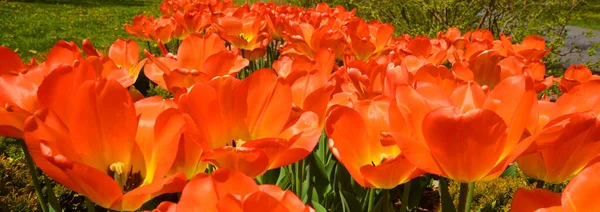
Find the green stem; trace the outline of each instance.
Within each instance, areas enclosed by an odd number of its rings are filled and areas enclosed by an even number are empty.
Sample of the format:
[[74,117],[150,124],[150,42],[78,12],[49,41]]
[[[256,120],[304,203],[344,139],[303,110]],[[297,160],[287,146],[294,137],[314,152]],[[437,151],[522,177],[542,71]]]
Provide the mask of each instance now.
[[370,190],[369,188],[369,193],[368,202],[367,211],[369,212],[373,211],[375,198],[375,190],[376,190],[375,188],[371,188]]
[[300,166],[299,162],[298,162],[294,163],[294,164],[295,188],[296,192],[295,192],[297,196],[301,198],[301,189],[300,172]]
[[474,182],[470,183],[461,183],[460,186],[460,192],[458,208],[458,212],[469,212],[470,210],[474,188]]
[[46,186],[47,194],[49,201],[50,205],[54,210],[55,211],[62,211],[62,209],[54,192],[52,184],[50,183],[50,179],[45,175],[43,175],[44,181]]
[[148,51],[151,55],[152,53],[152,51],[150,41],[146,41],[147,47],[148,47]]
[[44,198],[42,189],[41,185],[39,181],[39,176],[31,156],[28,151],[25,141],[22,140],[18,143],[20,143],[25,156],[26,161],[30,174],[37,196],[43,212],[47,212],[48,210],[48,204],[47,204],[45,199]]
[[470,211],[471,207],[471,205],[473,197],[475,182],[472,182],[468,184],[468,194],[467,198],[466,207],[465,211],[467,212]]
[[389,212],[390,206],[390,202],[389,189],[383,189],[382,191],[383,193],[382,198],[382,203],[383,211],[385,212]]
[[404,186],[403,193],[401,201],[401,207],[400,212],[404,212],[408,211],[408,205],[410,194],[411,182],[413,181],[409,181],[404,184]]
[[90,199],[86,197],[85,202],[86,207],[88,212],[95,212],[95,204],[90,200],[88,200]]

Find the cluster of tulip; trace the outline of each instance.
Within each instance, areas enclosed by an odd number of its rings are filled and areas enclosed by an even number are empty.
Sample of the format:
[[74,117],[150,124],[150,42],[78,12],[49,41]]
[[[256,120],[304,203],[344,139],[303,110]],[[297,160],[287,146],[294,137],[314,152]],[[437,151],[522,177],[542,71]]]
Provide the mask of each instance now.
[[[460,182],[472,189],[472,183],[497,178],[514,161],[527,176],[550,183],[561,183],[573,178],[562,195],[541,189],[517,191],[512,206],[514,211],[532,211],[543,208],[568,211],[600,209],[591,193],[600,188],[600,162],[600,138],[598,116],[600,112],[600,81],[584,66],[571,66],[561,78],[546,77],[546,68],[540,60],[549,52],[542,37],[530,36],[517,45],[504,35],[495,41],[490,31],[478,30],[463,34],[455,27],[439,33],[436,38],[403,36],[393,37],[393,26],[375,21],[366,22],[342,7],[332,8],[325,4],[308,9],[284,5],[258,3],[236,7],[230,1],[168,0],[160,5],[161,18],[136,16],[126,30],[140,39],[156,41],[161,57],[145,50],[146,59],[140,59],[140,48],[134,40],[116,40],[105,56],[84,39],[82,46],[85,58],[75,43],[60,41],[51,49],[45,62],[24,64],[15,52],[0,46],[0,135],[23,139],[35,165],[57,182],[85,196],[97,205],[114,210],[134,210],[161,194],[183,192],[178,203],[162,202],[156,211],[232,211],[252,209],[262,211],[314,211],[312,207],[293,193],[274,185],[258,185],[254,180],[270,170],[284,168],[312,155],[316,146],[324,146],[349,173],[362,187],[390,189],[427,173]],[[174,94],[174,98],[144,97],[133,85],[142,70],[148,79]],[[555,102],[537,95],[556,83],[564,94]],[[178,48],[175,54],[168,51],[167,45]],[[458,207],[468,211],[468,201]]]

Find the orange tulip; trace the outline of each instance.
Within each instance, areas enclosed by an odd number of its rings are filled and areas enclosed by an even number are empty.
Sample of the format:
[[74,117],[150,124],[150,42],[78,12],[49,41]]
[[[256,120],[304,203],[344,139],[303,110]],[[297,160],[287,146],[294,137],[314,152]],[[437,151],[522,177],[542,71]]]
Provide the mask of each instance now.
[[323,126],[326,114],[328,102],[334,90],[333,84],[329,82],[335,61],[335,56],[332,50],[322,49],[312,58],[302,55],[294,57],[285,56],[281,57],[272,64],[279,77],[285,79],[285,84],[289,84],[292,90],[293,102],[293,112],[297,115],[292,115],[291,118],[295,118],[305,111],[311,111],[318,115],[319,119],[319,125]]
[[511,205],[512,207],[511,211],[517,212],[540,211],[561,211],[565,212],[584,211],[600,211],[600,204],[597,204],[596,193],[600,187],[600,164],[597,159],[594,163],[588,166],[570,181],[564,190],[562,194],[555,193],[544,189],[535,189],[531,191],[521,188],[515,192]]
[[32,59],[32,64],[29,65],[23,64],[19,56],[14,52],[6,47],[0,46],[0,135],[18,138],[23,138],[23,127],[25,119],[39,107],[37,101],[37,90],[45,74],[43,70],[39,68],[34,68],[35,63]]
[[162,202],[154,212],[198,211],[228,211],[252,211],[275,212],[283,211],[298,212],[313,212],[314,210],[310,206],[306,205],[293,193],[289,191],[284,191],[275,185],[257,185],[252,178],[247,176],[240,172],[228,169],[219,169],[210,174],[201,173],[197,175],[186,185],[181,196],[179,203],[166,202]]
[[141,14],[143,15],[138,15],[133,18],[132,25],[127,24],[126,23],[124,27],[127,32],[132,35],[143,40],[151,40],[150,32],[152,31],[152,23],[154,22],[154,18],[152,15],[149,19],[146,15]]
[[385,52],[391,48],[388,45],[394,31],[392,24],[383,24],[377,21],[373,21],[367,24],[363,19],[356,17],[349,21],[346,32],[348,37],[349,51],[359,60],[368,60],[387,53]]
[[449,96],[440,86],[426,82],[416,83],[415,87],[399,85],[396,90],[396,102],[392,104],[390,111],[391,133],[398,143],[402,152],[410,162],[427,172],[443,176],[461,182],[473,182],[481,180],[490,180],[499,176],[512,161],[530,146],[533,139],[521,140],[524,130],[534,128],[533,124],[535,119],[537,98],[531,77],[522,75],[509,77],[499,83],[495,89],[486,94],[478,84],[473,82],[457,87]]
[[389,189],[408,181],[425,173],[418,169],[408,161],[393,142],[387,142],[380,139],[380,134],[389,132],[389,127],[388,112],[391,100],[386,97],[376,97],[375,99],[362,101],[355,104],[354,108],[350,108],[343,106],[334,107],[327,118],[326,131],[329,138],[329,145],[333,154],[347,169],[355,181],[364,187],[379,188],[385,188]]
[[220,77],[205,83],[198,83],[193,86],[188,93],[181,95],[178,103],[180,110],[191,119],[190,127],[197,129],[198,134],[195,138],[205,150],[202,160],[221,168],[229,168],[241,171],[252,177],[258,176],[268,170],[291,164],[304,158],[310,153],[317,143],[321,132],[317,115],[312,112],[304,112],[295,119],[289,120],[292,104],[292,94],[289,86],[284,85],[271,70],[262,69],[255,72],[247,78],[241,81],[233,77]]
[[140,53],[139,45],[133,40],[129,39],[127,40],[119,39],[114,42],[109,49],[108,57],[106,57],[93,47],[93,45],[86,39],[85,39],[82,46],[85,54],[87,55],[86,61],[90,63],[94,68],[99,77],[118,80],[124,87],[128,87],[134,84],[140,72],[148,59],[139,60],[139,51]]
[[209,33],[202,35],[197,32],[186,37],[181,44],[176,57],[169,57],[157,58],[147,52],[146,55],[153,63],[148,64],[144,72],[147,77],[162,87],[167,89],[174,93],[180,89],[187,89],[197,82],[203,81],[207,81],[217,76],[234,75],[240,70],[249,64],[248,60],[242,58],[239,54],[239,52],[227,50],[219,36],[213,33]]
[[[203,150],[193,138],[191,135],[195,133],[192,128],[187,127],[183,129],[183,133],[178,142],[177,154],[172,166],[167,175],[168,176],[175,175],[182,171],[186,176],[189,180],[198,173],[203,172],[206,168],[206,164],[200,161]],[[148,97],[135,103],[136,107],[136,111],[138,115],[154,117],[166,110],[173,108],[177,109],[177,103],[171,99],[163,99],[158,96]],[[148,125],[145,127],[152,127],[153,122],[147,122],[141,123],[140,121],[140,125]],[[138,135],[141,136],[149,136],[147,135]],[[138,131],[138,133],[145,131]]]
[[191,34],[195,32],[202,32],[211,26],[211,15],[210,11],[204,10],[191,9],[185,12],[177,11],[174,13],[174,17],[177,22],[187,31],[187,33]]
[[[161,194],[181,191],[186,182],[185,175],[181,173],[164,179],[173,162],[178,148],[177,142],[179,139],[184,121],[176,109],[170,109],[160,112],[161,108],[151,108],[142,101],[134,105],[126,89],[114,80],[101,79],[84,81],[75,92],[72,101],[63,102],[63,105],[54,105],[40,109],[32,116],[28,118],[25,124],[25,141],[35,163],[41,170],[53,179],[68,188],[87,197],[100,206],[114,210],[136,210],[145,202]],[[55,83],[69,81],[68,75],[62,75],[62,78],[47,78],[44,83],[55,81]],[[69,105],[69,111],[56,112],[58,107]],[[65,118],[64,113],[70,113]],[[53,92],[62,92],[60,89]]]
[[596,75],[593,75],[590,69],[588,68],[584,65],[578,64],[580,65],[571,65],[565,72],[563,78],[558,79],[559,86],[562,92],[567,92],[572,88],[582,83],[584,83],[590,80],[600,78]]
[[244,6],[239,8],[234,12],[223,17],[213,18],[213,25],[217,30],[222,39],[228,42],[232,45],[244,51],[245,58],[251,60],[255,60],[266,54],[266,47],[270,41],[270,35],[262,30],[265,28],[265,22],[259,13],[247,12],[248,8],[247,3]]
[[323,48],[328,48],[333,50],[336,54],[336,58],[341,59],[347,44],[341,29],[341,24],[334,18],[330,18],[326,19],[318,19],[322,22],[314,26],[309,23],[290,21],[285,26],[285,33],[282,35],[287,42],[281,47],[280,52],[284,55],[302,55],[311,56],[315,55],[317,51]]
[[525,175],[552,183],[560,183],[568,180],[575,175],[593,159],[600,155],[600,134],[597,133],[600,128],[600,121],[597,116],[600,114],[600,95],[595,91],[600,88],[600,80],[591,80],[580,85],[573,87],[569,92],[562,95],[555,103],[547,101],[540,101],[540,118],[538,122],[538,130],[541,134],[540,138],[536,140],[537,150],[522,156],[517,159],[518,164],[523,171]]
[[349,106],[361,99],[362,100],[370,99],[383,94],[384,89],[383,89],[386,72],[388,68],[388,63],[378,61],[373,59],[373,60],[366,61],[356,60],[348,62],[334,73],[334,77],[337,81],[335,85],[340,87],[341,91],[334,94],[329,104],[330,105],[344,105]]

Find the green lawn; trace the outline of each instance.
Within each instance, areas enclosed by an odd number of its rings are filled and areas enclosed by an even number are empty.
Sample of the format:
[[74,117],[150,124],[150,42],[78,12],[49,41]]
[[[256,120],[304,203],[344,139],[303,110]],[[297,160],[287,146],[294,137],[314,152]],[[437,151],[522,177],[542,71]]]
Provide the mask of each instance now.
[[142,14],[158,14],[159,3],[163,0],[32,0],[6,1],[0,0],[0,45],[5,46],[17,51],[22,58],[26,60],[32,56],[43,59],[47,51],[59,40],[75,41],[79,46],[84,38],[88,38],[98,49],[106,49],[118,38],[132,38],[124,29],[124,23],[130,23],[135,15]]
[[576,15],[569,23],[571,25],[582,27],[595,30],[600,30],[600,0],[589,0],[583,5],[579,8],[578,7]]

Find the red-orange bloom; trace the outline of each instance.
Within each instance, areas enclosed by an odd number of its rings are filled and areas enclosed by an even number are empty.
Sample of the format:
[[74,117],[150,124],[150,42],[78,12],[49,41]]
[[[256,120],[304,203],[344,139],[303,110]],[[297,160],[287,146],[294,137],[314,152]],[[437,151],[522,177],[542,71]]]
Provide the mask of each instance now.
[[87,56],[86,61],[90,63],[93,66],[97,76],[109,79],[114,79],[120,82],[125,87],[131,86],[137,79],[141,70],[146,63],[147,59],[139,60],[140,49],[138,44],[134,40],[128,39],[129,40],[119,39],[114,42],[109,49],[108,57],[104,56],[97,50],[93,46],[87,39],[84,40],[82,45],[84,52]]
[[32,60],[32,64],[28,65],[23,63],[18,55],[7,47],[0,46],[0,135],[18,138],[23,138],[23,127],[25,119],[38,108],[37,97],[37,90],[43,79],[45,73],[41,68],[34,68],[35,61]]
[[284,56],[272,64],[280,78],[284,78],[286,84],[290,85],[292,90],[293,102],[293,112],[297,115],[292,115],[293,118],[305,111],[311,111],[315,113],[319,116],[319,123],[321,127],[324,122],[328,103],[334,90],[333,85],[328,82],[335,64],[335,55],[332,50],[322,49],[312,58],[302,55],[294,57]]
[[406,182],[424,173],[413,165],[403,156],[398,147],[393,141],[380,140],[380,134],[390,132],[388,114],[391,99],[382,96],[373,100],[366,100],[356,103],[353,109],[343,106],[334,106],[334,107],[327,118],[326,131],[329,138],[329,146],[333,154],[346,168],[354,179],[361,185],[365,187],[378,188],[385,188],[389,189]]
[[295,119],[289,120],[292,104],[292,93],[290,87],[283,84],[282,80],[278,78],[272,70],[264,69],[257,71],[242,81],[230,76],[217,78],[205,83],[198,83],[193,86],[188,93],[181,95],[178,102],[180,110],[192,119],[188,123],[191,127],[197,129],[196,139],[205,150],[202,160],[221,168],[229,168],[241,171],[252,177],[257,176],[268,170],[291,164],[308,156],[317,143],[321,132],[319,127],[317,115],[312,112],[304,112]]
[[315,212],[310,206],[306,205],[293,193],[289,191],[284,191],[276,185],[257,185],[253,179],[240,172],[228,169],[218,169],[210,175],[203,173],[197,175],[186,185],[181,196],[179,203],[166,202],[162,202],[154,212],[166,212],[209,211],[221,212],[238,211],[250,211],[273,212],[285,211],[294,212]]
[[582,83],[584,83],[590,80],[600,78],[596,75],[593,75],[593,74],[589,68],[584,65],[579,64],[577,65],[571,65],[565,72],[563,76],[563,78],[558,79],[559,86],[562,92],[567,92],[572,88]]
[[[94,202],[103,207],[115,210],[136,210],[145,202],[161,194],[181,191],[186,182],[184,174],[178,174],[164,179],[173,162],[178,148],[177,144],[184,121],[178,110],[171,109],[160,112],[159,108],[145,108],[144,102],[134,105],[127,90],[114,80],[101,79],[84,81],[74,93],[72,100],[42,108],[26,120],[24,136],[29,150],[36,165],[49,176],[66,187],[87,197]],[[47,83],[64,84],[72,79],[67,74],[45,79],[41,87]],[[65,111],[62,107],[69,105],[69,110]],[[53,90],[64,95],[63,90]]]
[[597,204],[596,194],[600,187],[600,163],[596,161],[596,162],[585,168],[576,176],[572,179],[564,190],[562,194],[556,193],[543,189],[539,189],[529,190],[521,188],[515,192],[511,205],[511,211],[518,212],[541,211],[571,212],[580,211],[600,211],[600,204]]
[[281,47],[280,51],[284,55],[302,55],[311,56],[315,55],[317,51],[323,48],[328,48],[333,50],[336,54],[336,58],[341,59],[346,48],[346,41],[341,29],[341,24],[334,18],[327,18],[323,19],[319,17],[319,25],[312,25],[309,23],[292,21],[290,20],[285,26],[285,32],[282,36],[287,42]]
[[540,101],[540,117],[538,123],[538,130],[541,134],[540,138],[536,139],[537,151],[522,156],[517,159],[519,166],[523,171],[525,175],[551,183],[560,183],[568,180],[575,175],[593,159],[600,155],[600,121],[597,116],[600,114],[600,95],[596,92],[600,87],[600,80],[592,80],[572,88],[569,92],[562,95],[555,103],[547,101]]
[[232,45],[243,50],[246,58],[250,60],[254,60],[266,54],[266,47],[270,41],[270,37],[268,33],[263,31],[265,27],[265,22],[259,13],[248,12],[247,4],[234,12],[223,17],[213,18],[213,25],[217,30],[222,39],[228,42]]
[[210,11],[196,9],[192,9],[184,12],[178,11],[174,12],[174,17],[177,22],[186,30],[189,35],[195,32],[202,32],[212,25],[211,16]]
[[389,115],[393,134],[401,150],[408,160],[419,168],[431,173],[443,176],[461,182],[472,182],[480,180],[490,180],[499,176],[505,168],[531,144],[532,139],[521,141],[524,130],[531,124],[534,117],[537,100],[531,77],[522,75],[507,78],[498,84],[495,89],[486,94],[478,84],[473,82],[458,87],[449,95],[438,85],[419,81],[415,86],[398,86],[396,90],[396,102],[391,106]]
[[379,56],[386,53],[390,48],[388,45],[394,31],[392,24],[383,24],[377,21],[373,21],[367,24],[363,19],[357,17],[350,20],[347,26],[346,32],[348,37],[349,51],[359,60],[368,60]]
[[180,45],[176,56],[169,56],[157,58],[147,52],[146,55],[153,63],[149,63],[144,70],[145,75],[160,86],[174,92],[180,89],[186,89],[192,86],[195,82],[207,81],[217,76],[234,75],[240,70],[247,66],[249,62],[240,56],[239,52],[227,50],[222,40],[215,33],[209,33],[202,35],[197,32],[186,37]]

